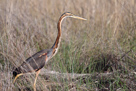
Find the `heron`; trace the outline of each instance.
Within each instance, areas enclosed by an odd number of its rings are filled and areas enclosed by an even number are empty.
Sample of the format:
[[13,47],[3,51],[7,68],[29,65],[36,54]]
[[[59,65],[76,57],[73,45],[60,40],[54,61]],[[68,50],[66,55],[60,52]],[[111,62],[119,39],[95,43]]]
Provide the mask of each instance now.
[[25,60],[21,65],[16,68],[15,69],[13,72],[14,81],[13,83],[15,82],[18,77],[25,74],[26,73],[30,73],[35,72],[36,74],[33,87],[34,91],[36,91],[36,84],[37,78],[40,72],[40,71],[49,60],[57,53],[61,40],[61,26],[63,19],[69,17],[83,20],[87,20],[86,19],[75,15],[69,12],[64,12],[66,13],[63,13],[59,19],[57,26],[58,30],[58,33],[55,41],[53,45],[50,49],[44,49],[34,54]]

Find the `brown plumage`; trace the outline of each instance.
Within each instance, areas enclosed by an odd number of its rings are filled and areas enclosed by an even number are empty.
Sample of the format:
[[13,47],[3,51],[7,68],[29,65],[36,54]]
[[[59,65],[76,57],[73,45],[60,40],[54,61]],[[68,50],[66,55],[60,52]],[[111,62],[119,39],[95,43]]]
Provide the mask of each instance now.
[[34,90],[36,90],[35,87],[37,86],[35,86],[37,78],[40,72],[40,69],[44,67],[45,63],[54,56],[57,52],[60,44],[61,38],[61,24],[63,19],[67,17],[75,18],[85,20],[87,19],[85,19],[74,15],[69,12],[65,12],[67,13],[62,14],[58,22],[57,29],[58,27],[58,34],[55,42],[51,48],[49,49],[45,49],[38,52],[33,55],[27,59],[18,67],[13,71],[13,76],[15,77],[14,81],[14,83],[16,79],[20,76],[25,74],[26,73],[32,72],[36,72],[36,77],[34,83]]
[[52,52],[48,49],[49,50],[44,49],[46,50],[42,50],[33,55],[27,59],[17,68],[13,71],[13,75],[14,77],[18,74],[22,73],[26,73],[30,72],[37,71],[42,68],[45,64],[45,62],[49,61],[47,59],[47,55],[48,57],[47,53]]

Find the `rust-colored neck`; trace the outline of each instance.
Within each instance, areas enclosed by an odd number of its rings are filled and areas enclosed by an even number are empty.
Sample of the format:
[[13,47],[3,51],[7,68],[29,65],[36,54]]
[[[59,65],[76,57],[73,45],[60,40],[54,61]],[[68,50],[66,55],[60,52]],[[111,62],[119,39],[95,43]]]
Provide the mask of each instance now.
[[57,29],[58,27],[58,34],[55,42],[52,47],[54,49],[58,48],[61,40],[61,23],[65,16],[63,16],[65,15],[61,16],[58,22]]

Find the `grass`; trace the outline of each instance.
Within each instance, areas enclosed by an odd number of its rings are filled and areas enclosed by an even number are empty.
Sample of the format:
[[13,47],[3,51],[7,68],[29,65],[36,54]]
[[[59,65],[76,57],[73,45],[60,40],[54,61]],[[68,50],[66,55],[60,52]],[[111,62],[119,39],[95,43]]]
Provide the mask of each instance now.
[[[29,74],[18,78],[15,84],[13,84],[12,71],[17,67],[27,58],[31,55],[41,50],[50,48],[53,44],[57,35],[57,25],[58,19],[62,13],[66,12],[70,12],[76,15],[83,17],[87,19],[87,21],[84,21],[68,18],[63,21],[62,28],[62,39],[60,47],[58,52],[55,57],[52,58],[44,68],[37,81],[37,91],[46,91],[50,90],[55,91],[92,91],[96,90],[103,91],[134,91],[136,88],[136,74],[133,73],[136,72],[136,17],[135,12],[136,8],[135,4],[135,0],[124,0],[120,1],[116,0],[90,0],[82,2],[81,0],[69,1],[63,0],[65,1],[57,0],[59,1],[51,0],[53,1],[47,0],[33,0],[29,1],[23,0],[11,0],[7,2],[7,0],[1,0],[0,3],[0,74],[0,91],[33,91],[33,83],[35,75],[33,74]],[[45,69],[49,71],[59,72],[61,75],[55,74],[46,74]],[[79,75],[74,77],[70,75],[70,73]],[[66,76],[62,73],[67,73],[67,76]],[[80,76],[84,74],[87,75]]]

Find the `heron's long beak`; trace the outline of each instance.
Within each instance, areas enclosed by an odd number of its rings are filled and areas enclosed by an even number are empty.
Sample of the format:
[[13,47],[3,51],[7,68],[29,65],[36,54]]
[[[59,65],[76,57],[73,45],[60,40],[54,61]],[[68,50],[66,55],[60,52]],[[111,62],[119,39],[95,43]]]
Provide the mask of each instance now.
[[72,16],[70,17],[75,18],[83,20],[87,20],[87,19],[77,16]]

